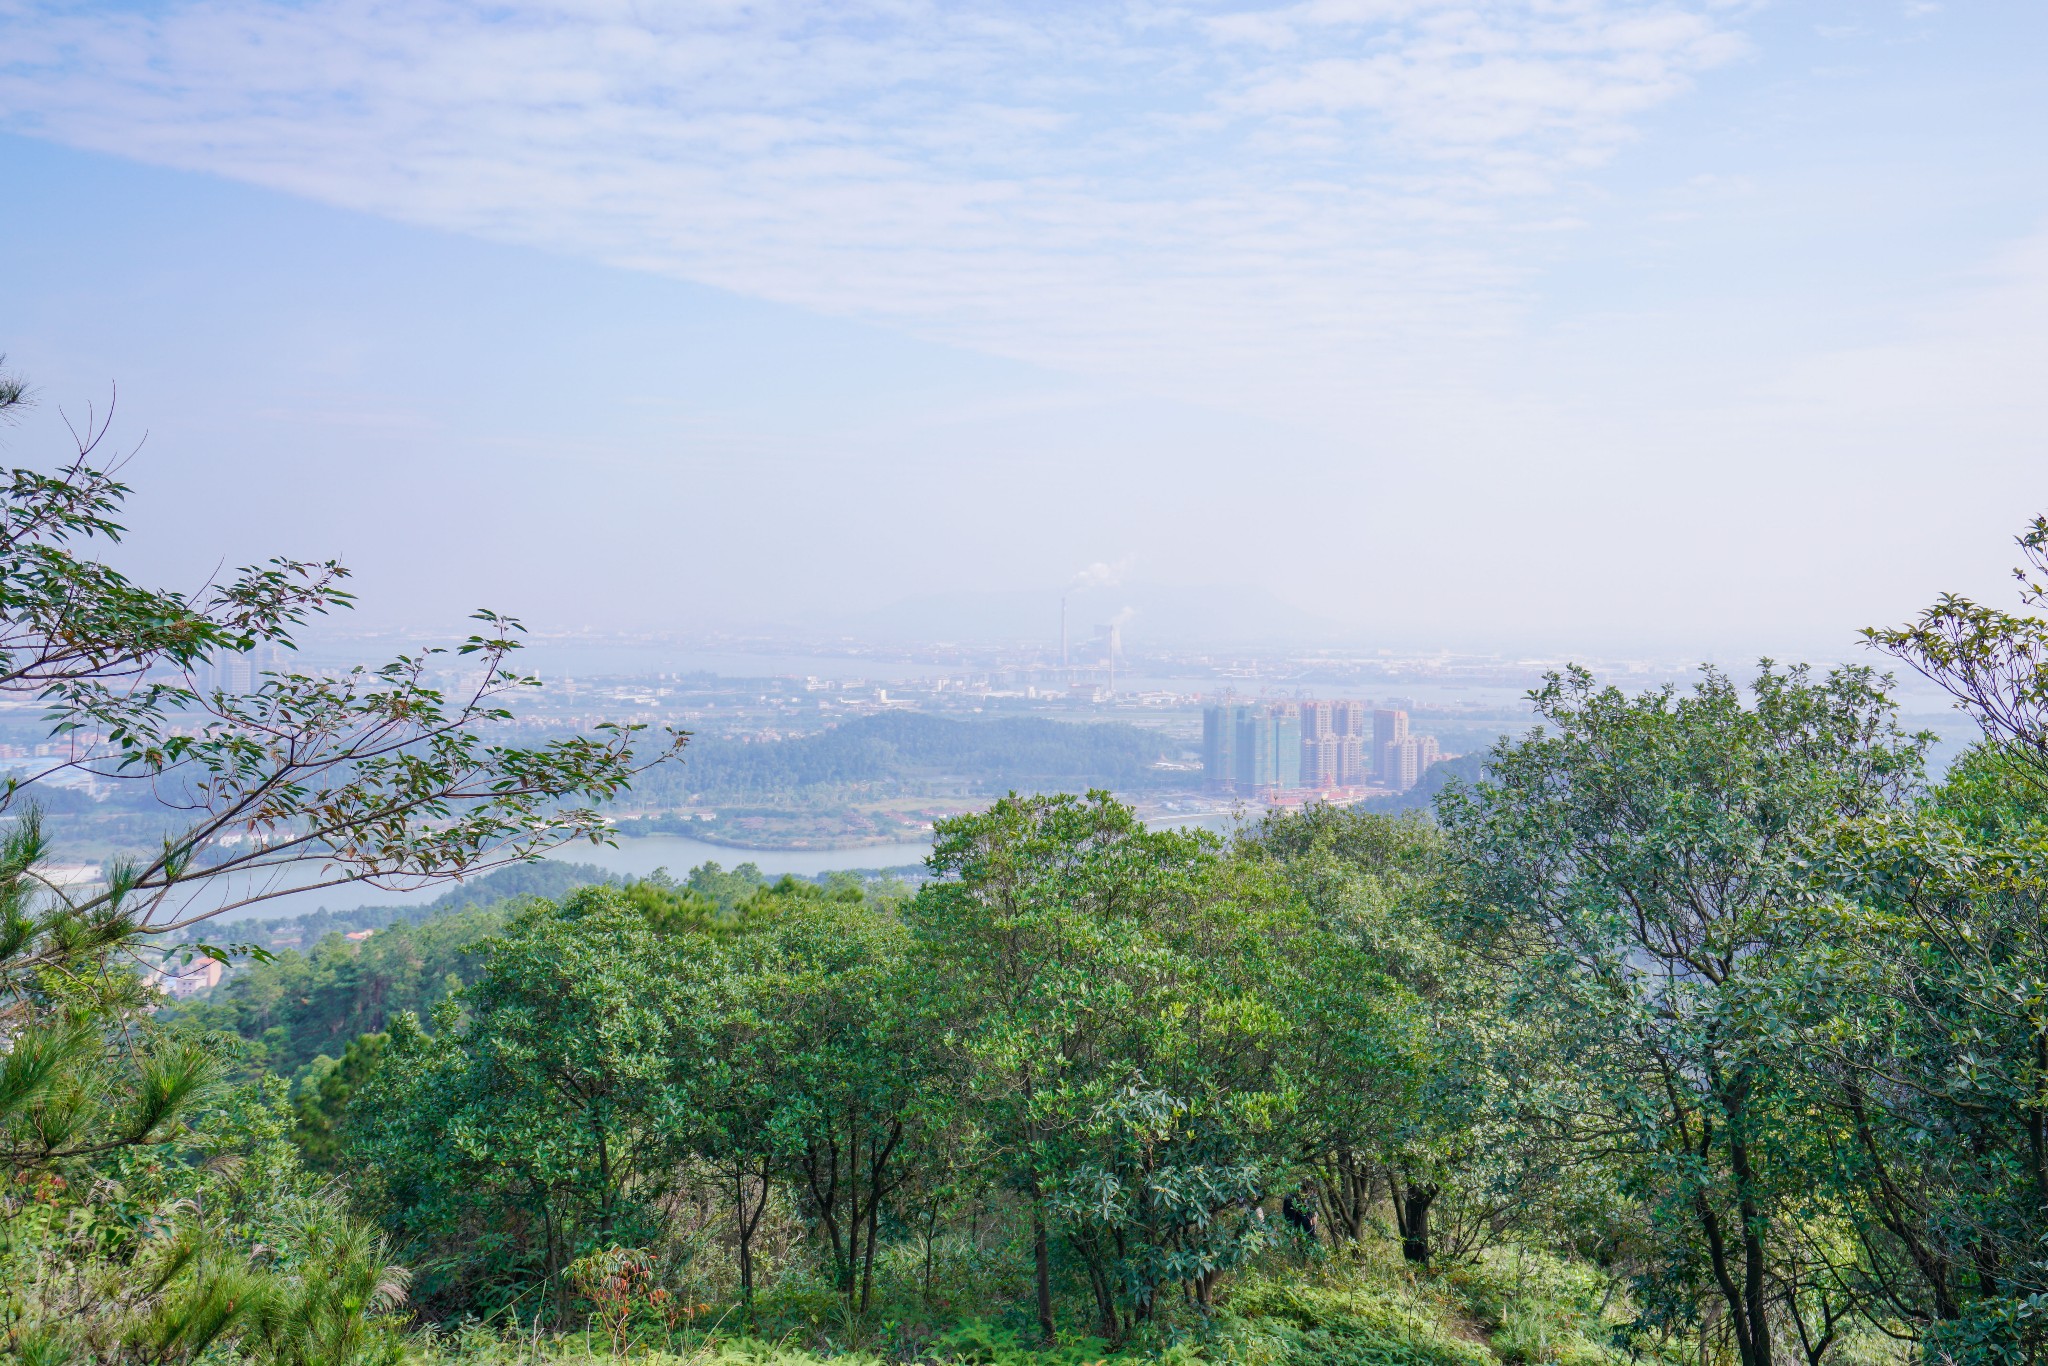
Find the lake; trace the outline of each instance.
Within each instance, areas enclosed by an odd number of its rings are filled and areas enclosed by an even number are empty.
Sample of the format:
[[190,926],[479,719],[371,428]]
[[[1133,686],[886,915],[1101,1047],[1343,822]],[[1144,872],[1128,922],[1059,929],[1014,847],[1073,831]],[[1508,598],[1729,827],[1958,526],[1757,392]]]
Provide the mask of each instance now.
[[[592,865],[625,876],[645,876],[661,868],[680,879],[692,868],[712,861],[727,869],[753,862],[770,879],[787,874],[809,877],[830,871],[903,867],[921,863],[931,850],[929,842],[904,842],[834,850],[764,850],[733,848],[676,834],[621,838],[615,847],[576,845],[555,852],[555,861]],[[412,905],[432,901],[450,888],[446,882],[410,891],[393,891],[359,885],[289,893],[228,913],[231,919],[278,919],[325,909],[352,909],[362,906]],[[1226,834],[1232,821],[1223,815],[1165,817],[1150,823],[1156,827],[1197,825]]]

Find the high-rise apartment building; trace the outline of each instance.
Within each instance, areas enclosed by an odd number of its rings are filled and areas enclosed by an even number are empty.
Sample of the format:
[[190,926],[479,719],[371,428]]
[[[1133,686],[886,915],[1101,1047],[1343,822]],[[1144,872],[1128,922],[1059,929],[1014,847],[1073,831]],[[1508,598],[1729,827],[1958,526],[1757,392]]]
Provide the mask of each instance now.
[[1249,795],[1270,789],[1291,790],[1302,787],[1302,710],[1291,702],[1259,705],[1224,704],[1207,708],[1204,715],[1204,783],[1212,789]]
[[1419,779],[1419,747],[1414,744],[1412,738],[1405,737],[1381,746],[1380,761],[1380,780],[1383,785],[1398,791],[1405,791]]
[[1375,776],[1383,783],[1392,786],[1388,758],[1391,747],[1407,739],[1409,734],[1408,715],[1404,710],[1383,710],[1373,712],[1373,768]]
[[1299,709],[1291,705],[1283,705],[1275,708],[1272,720],[1274,757],[1273,786],[1285,790],[1301,788],[1301,723]]
[[1271,764],[1271,745],[1270,728],[1263,708],[1248,708],[1238,717],[1233,788],[1241,794],[1250,794],[1256,790],[1259,778]]
[[1334,723],[1334,704],[1328,701],[1310,700],[1299,703],[1301,722],[1301,787],[1312,790],[1328,789],[1337,786],[1338,749]]
[[1301,718],[1299,708],[1290,703],[1276,703],[1252,710],[1240,719],[1238,725],[1236,790],[1245,794],[1268,789],[1291,790],[1301,787]]
[[1405,791],[1438,756],[1434,737],[1411,735],[1406,712],[1395,710],[1372,711],[1356,701],[1307,700],[1296,703],[1220,704],[1204,710],[1203,756],[1206,787],[1248,796],[1273,791],[1325,792],[1366,787],[1377,782]]
[[1382,784],[1398,791],[1406,791],[1415,786],[1423,774],[1439,758],[1439,749],[1435,737],[1427,735],[1406,735],[1391,743],[1383,750]]
[[249,655],[222,655],[213,660],[193,667],[191,671],[194,682],[202,693],[217,691],[240,695],[254,691],[259,672],[256,660]]
[[1335,757],[1335,786],[1347,788],[1368,786],[1374,779],[1367,736],[1359,734],[1342,734],[1334,737]]
[[1301,785],[1304,789],[1319,790],[1342,786],[1339,774],[1341,738],[1332,733],[1307,734],[1305,722],[1300,761]]
[[1335,741],[1333,786],[1346,788],[1367,786],[1373,781],[1373,754],[1368,733],[1370,712],[1364,704],[1353,700],[1339,700],[1329,703],[1332,733]]
[[1206,708],[1204,712],[1204,737],[1203,754],[1205,786],[1216,791],[1234,790],[1238,772],[1237,747],[1240,722],[1251,709],[1240,705],[1225,704]]

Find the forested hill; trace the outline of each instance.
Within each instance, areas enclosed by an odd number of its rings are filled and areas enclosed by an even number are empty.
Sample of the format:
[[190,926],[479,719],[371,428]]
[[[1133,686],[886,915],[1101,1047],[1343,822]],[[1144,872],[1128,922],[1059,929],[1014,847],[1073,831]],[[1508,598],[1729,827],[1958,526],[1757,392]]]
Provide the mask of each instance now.
[[636,796],[654,806],[692,796],[721,801],[779,799],[807,790],[832,789],[876,795],[931,793],[998,794],[1005,791],[1079,791],[1096,787],[1122,791],[1170,785],[1188,776],[1151,766],[1180,752],[1176,742],[1144,729],[1121,723],[1068,723],[1036,717],[966,721],[900,711],[863,717],[817,735],[782,741],[748,741],[711,736],[693,739],[680,764],[663,766],[636,782]]
[[1474,753],[1445,760],[1431,766],[1415,786],[1406,791],[1388,796],[1368,799],[1363,805],[1364,810],[1387,813],[1431,810],[1439,793],[1452,783],[1476,784],[1482,780],[1486,766],[1486,754]]
[[[160,1013],[161,1024],[182,1022],[237,1035],[253,1047],[246,1064],[295,1078],[322,1052],[336,1056],[356,1036],[382,1030],[397,1012],[409,1010],[426,1019],[439,1001],[477,977],[479,943],[502,929],[511,911],[528,898],[560,901],[580,887],[619,884],[620,880],[595,866],[549,861],[503,868],[423,905],[362,907],[354,911],[323,911],[271,922],[230,922],[217,937],[261,944],[276,952],[270,961],[251,963],[205,998],[171,1004]],[[731,869],[707,862],[676,881],[661,873],[636,884],[643,899],[668,892],[693,896],[725,913],[774,884],[751,862]],[[832,888],[893,885],[884,880],[836,873],[786,883]],[[342,934],[365,929],[377,931],[352,942]]]

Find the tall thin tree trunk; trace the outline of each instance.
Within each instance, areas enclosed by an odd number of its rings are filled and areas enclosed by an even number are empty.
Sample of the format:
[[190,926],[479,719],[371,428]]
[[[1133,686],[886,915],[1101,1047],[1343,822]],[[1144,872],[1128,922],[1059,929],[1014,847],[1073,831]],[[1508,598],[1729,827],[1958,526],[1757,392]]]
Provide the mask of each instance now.
[[1772,1366],[1772,1340],[1765,1274],[1765,1244],[1766,1218],[1756,1201],[1757,1178],[1746,1137],[1746,1103],[1752,1093],[1752,1078],[1747,1068],[1738,1068],[1729,1085],[1723,1089],[1721,1099],[1727,1119],[1726,1141],[1742,1227],[1740,1240],[1744,1259],[1742,1297],[1738,1309],[1744,1366]]
[[1050,1278],[1048,1237],[1043,1215],[1042,1197],[1034,1190],[1032,1226],[1035,1286],[1039,1324],[1043,1343],[1048,1348],[1056,1344],[1056,1328],[1054,1319]]
[[611,1239],[613,1224],[612,1189],[612,1174],[607,1131],[599,1107],[593,1106],[592,1114],[597,1150],[600,1186],[600,1207],[599,1224],[601,1236],[607,1241]]
[[848,1243],[842,1290],[849,1308],[855,1307],[856,1281],[861,1250],[860,1145],[857,1107],[850,1101],[847,1110],[849,1122],[847,1133],[848,1187]]
[[871,1138],[869,1144],[866,1208],[867,1241],[861,1269],[860,1310],[865,1313],[871,1298],[873,1268],[878,1241],[880,1207],[883,1199],[892,1187],[887,1179],[888,1163],[900,1140],[904,1128],[899,1118],[891,1122],[886,1142]]
[[735,1162],[735,1186],[738,1253],[741,1282],[743,1311],[750,1324],[752,1320],[754,1297],[754,1274],[751,1242],[767,1202],[768,1188],[764,1169],[759,1205],[750,1212],[746,1191],[747,1168],[744,1162]]
[[[861,1274],[860,1297],[860,1312],[865,1314],[870,1303],[876,1246],[878,1238],[879,1197],[871,1193],[867,1215],[867,1237]],[[871,1191],[880,1189],[871,1186]]]
[[[1753,1278],[1750,1274],[1759,1264],[1752,1260],[1744,1269],[1744,1284],[1737,1285],[1729,1265],[1729,1251],[1720,1220],[1703,1192],[1695,1194],[1695,1205],[1708,1240],[1709,1263],[1728,1309],[1731,1329],[1735,1339],[1742,1366],[1769,1366],[1767,1333],[1761,1358],[1753,1335],[1756,1319],[1752,1314],[1746,1288]],[[1749,1251],[1750,1239],[1745,1235],[1743,1245],[1746,1258]]]

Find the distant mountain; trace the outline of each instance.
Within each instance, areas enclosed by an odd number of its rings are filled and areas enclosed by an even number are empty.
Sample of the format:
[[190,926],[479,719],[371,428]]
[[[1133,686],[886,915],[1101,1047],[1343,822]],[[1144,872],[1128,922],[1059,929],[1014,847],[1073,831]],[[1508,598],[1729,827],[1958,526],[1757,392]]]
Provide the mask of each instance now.
[[[1355,636],[1356,630],[1293,606],[1264,589],[1245,586],[1198,587],[1150,584],[1132,584],[1111,588],[1088,587],[1067,591],[1069,639],[1077,650],[1091,638],[1097,624],[1119,623],[1125,647],[1310,643],[1325,644]],[[883,608],[834,620],[833,628],[873,639],[982,642],[1041,641],[1056,649],[1059,638],[1061,590],[939,593],[907,599]]]

